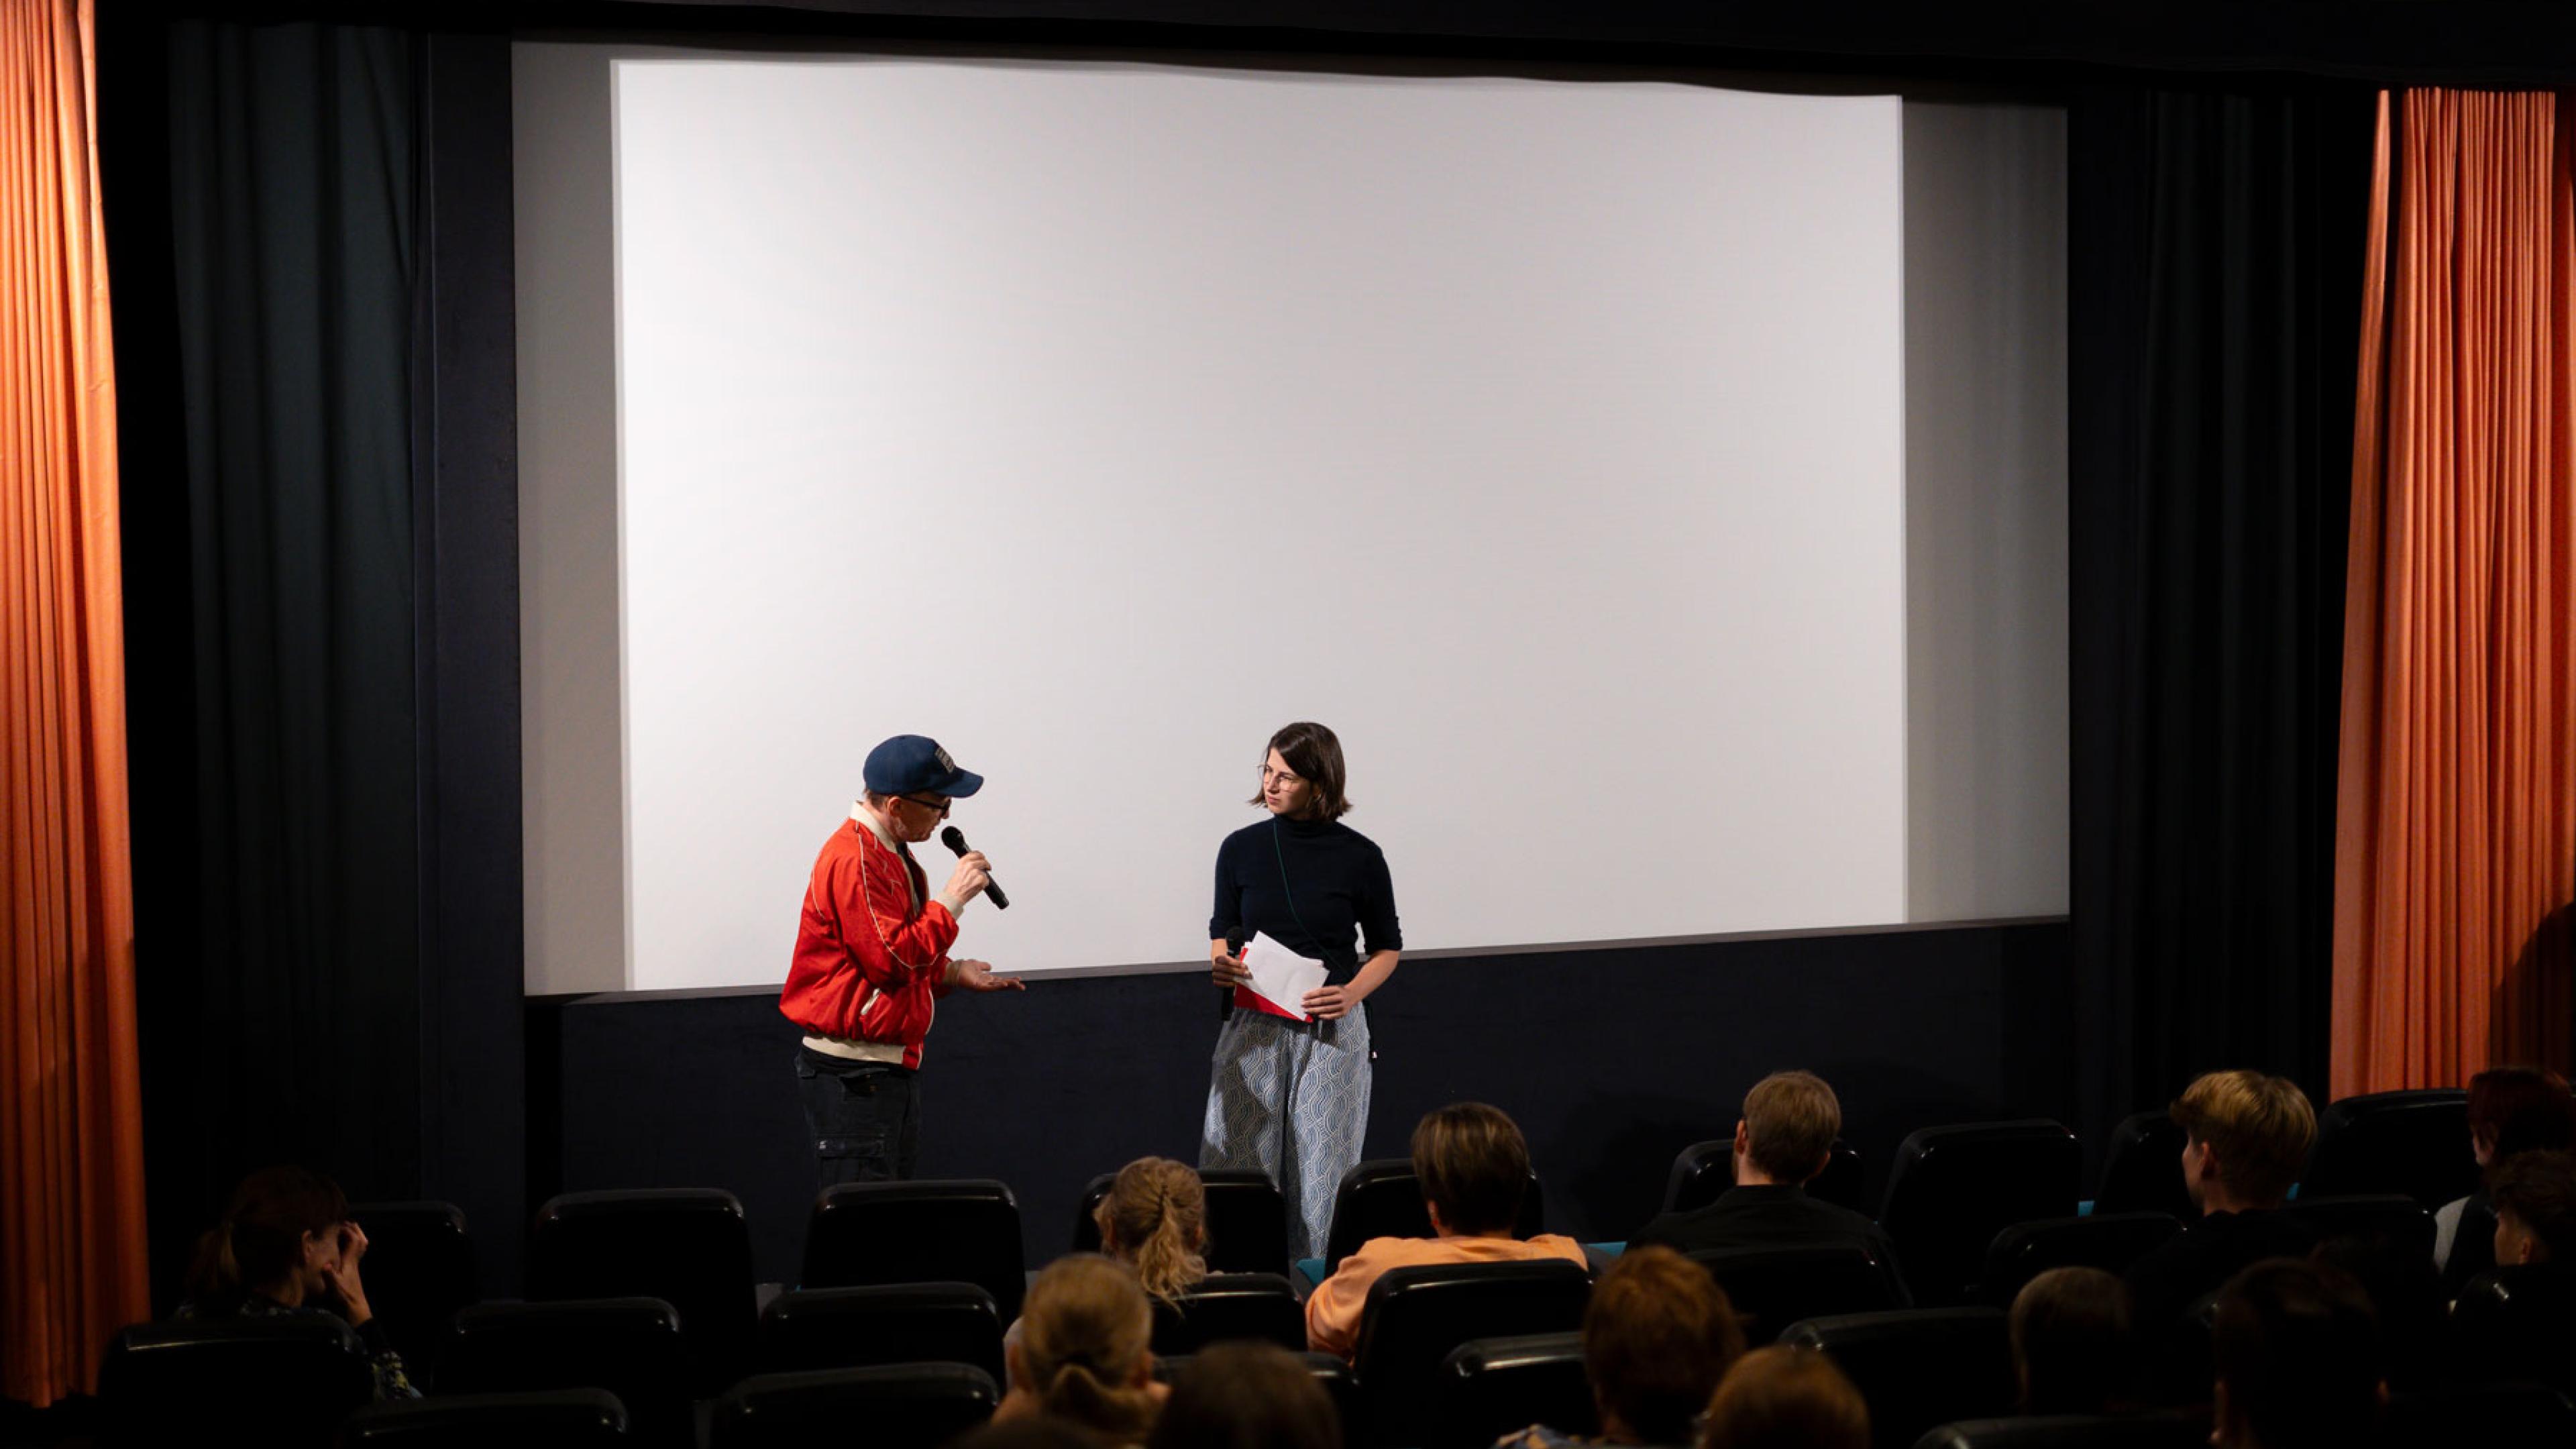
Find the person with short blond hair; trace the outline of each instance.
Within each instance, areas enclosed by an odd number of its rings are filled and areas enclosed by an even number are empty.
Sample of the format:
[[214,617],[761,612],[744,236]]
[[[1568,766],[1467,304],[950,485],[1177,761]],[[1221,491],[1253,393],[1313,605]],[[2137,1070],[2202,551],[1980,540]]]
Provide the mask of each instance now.
[[1864,1397],[1827,1354],[1812,1349],[1772,1346],[1748,1352],[1726,1373],[1708,1403],[1696,1449],[1868,1449],[1871,1443],[1870,1418]]
[[1658,1216],[1630,1238],[1632,1246],[1654,1244],[1688,1253],[1735,1248],[1846,1245],[1868,1254],[1881,1268],[1899,1305],[1908,1301],[1891,1238],[1878,1225],[1859,1213],[1810,1197],[1805,1185],[1825,1168],[1842,1125],[1839,1102],[1828,1083],[1810,1071],[1775,1071],[1757,1082],[1746,1095],[1733,1142],[1734,1185],[1706,1207]]
[[2195,1302],[2215,1290],[2249,1264],[2271,1257],[2302,1257],[2314,1247],[2314,1235],[2282,1209],[2317,1139],[2316,1115],[2305,1093],[2287,1078],[2249,1070],[2211,1072],[2194,1080],[2168,1110],[2186,1137],[2179,1163],[2188,1195],[2203,1216],[2131,1267],[2126,1278],[2131,1293],[2133,1321],[2142,1335],[2160,1336]]
[[1525,1138],[1509,1116],[1484,1103],[1460,1103],[1435,1110],[1421,1119],[1412,1137],[1413,1163],[1435,1235],[1432,1239],[1380,1237],[1361,1244],[1307,1299],[1305,1311],[1310,1348],[1348,1359],[1355,1349],[1369,1289],[1387,1271],[1405,1265],[1561,1259],[1587,1265],[1582,1246],[1562,1235],[1542,1234],[1523,1241],[1513,1236],[1519,1206],[1532,1174]]

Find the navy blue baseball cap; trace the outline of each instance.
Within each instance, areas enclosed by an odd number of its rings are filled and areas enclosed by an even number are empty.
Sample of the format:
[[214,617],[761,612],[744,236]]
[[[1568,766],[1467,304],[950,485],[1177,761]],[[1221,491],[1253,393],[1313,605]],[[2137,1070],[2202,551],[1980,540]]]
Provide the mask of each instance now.
[[982,787],[984,777],[958,768],[950,755],[932,739],[916,735],[899,735],[881,742],[867,755],[862,776],[867,790],[884,795],[931,794],[955,798],[971,797]]

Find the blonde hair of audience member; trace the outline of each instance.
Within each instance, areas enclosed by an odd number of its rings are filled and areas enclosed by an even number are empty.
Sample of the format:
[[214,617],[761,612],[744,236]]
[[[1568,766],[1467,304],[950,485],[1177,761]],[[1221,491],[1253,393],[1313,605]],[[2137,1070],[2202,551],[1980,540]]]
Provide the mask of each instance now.
[[1513,1233],[1531,1172],[1525,1137],[1507,1114],[1488,1104],[1468,1102],[1437,1108],[1419,1121],[1410,1141],[1410,1156],[1436,1237],[1509,1237]]
[[1823,1171],[1842,1123],[1838,1099],[1828,1084],[1811,1072],[1798,1070],[1773,1073],[1755,1084],[1744,1101],[1733,1144],[1736,1185],[1802,1185]]
[[1147,1294],[1170,1303],[1207,1276],[1204,1187],[1196,1170],[1169,1158],[1149,1157],[1130,1162],[1117,1173],[1108,1192],[1093,1214],[1105,1254],[1130,1265]]
[[2036,1276],[2016,1295],[2009,1314],[2009,1335],[2019,1388],[2021,1412],[2029,1414],[2108,1414],[2125,1396],[2134,1358],[2126,1287],[2118,1277],[2096,1267],[2053,1268]]
[[1870,1423],[1867,1407],[1858,1390],[1824,1353],[1813,1350],[1771,1345],[1745,1354],[1727,1372],[1709,1401],[1697,1449],[1870,1449]]
[[2170,1108],[2171,1119],[2187,1134],[2181,1164],[2188,1193],[2203,1214],[2280,1208],[2303,1171],[2317,1137],[2316,1115],[2306,1095],[2289,1079],[2248,1070],[2207,1073],[2193,1082]]
[[1176,1379],[1154,1427],[1147,1449],[1343,1449],[1343,1431],[1332,1400],[1303,1361],[1271,1342],[1240,1340],[1213,1344],[1192,1355]]
[[1042,1413],[1090,1429],[1116,1444],[1139,1444],[1150,1430],[1166,1390],[1152,1378],[1152,1307],[1130,1268],[1099,1255],[1079,1254],[1057,1260],[1030,1284],[1021,1315],[1019,1341],[1005,1346],[1014,1387],[995,1414],[998,1420]]
[[1606,1267],[1592,1292],[1581,1324],[1586,1373],[1596,1403],[1602,1439],[1612,1443],[1677,1445],[1689,1441],[1691,1423],[1727,1370],[1745,1351],[1745,1337],[1728,1297],[1707,1271],[1667,1246],[1646,1246],[1630,1249]]

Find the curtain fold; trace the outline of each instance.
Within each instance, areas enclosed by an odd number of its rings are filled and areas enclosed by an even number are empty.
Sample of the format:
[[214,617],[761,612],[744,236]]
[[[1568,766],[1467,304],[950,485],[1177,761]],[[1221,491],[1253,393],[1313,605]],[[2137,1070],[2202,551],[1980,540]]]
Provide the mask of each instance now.
[[0,942],[6,942],[7,995],[0,1021],[0,1396],[41,1407],[94,1386],[100,1353],[117,1327],[147,1315],[140,1107],[133,986],[134,905],[129,850],[114,385],[96,155],[93,16],[87,0],[5,0],[0,11],[0,335]]
[[2457,1083],[2483,1066],[2512,1060],[2570,1067],[2569,902],[2576,897],[2576,448],[2571,448],[2576,270],[2567,115],[2555,94],[2411,90],[2382,110],[2357,394],[2336,855],[2333,1089],[2338,1094]]

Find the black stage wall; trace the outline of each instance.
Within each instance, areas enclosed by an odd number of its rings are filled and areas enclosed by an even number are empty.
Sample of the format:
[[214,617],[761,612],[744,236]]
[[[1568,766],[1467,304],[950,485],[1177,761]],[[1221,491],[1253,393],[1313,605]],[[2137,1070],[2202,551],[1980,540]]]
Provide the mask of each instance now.
[[[1548,1227],[1588,1240],[1622,1239],[1656,1210],[1672,1156],[1687,1143],[1731,1133],[1744,1089],[1770,1069],[1805,1066],[1834,1083],[1875,1193],[1904,1134],[1923,1125],[2021,1115],[2073,1118],[2075,1087],[2067,924],[2040,921],[1408,962],[1369,1007],[1379,1053],[1367,1153],[1401,1157],[1412,1125],[1425,1110],[1461,1098],[1493,1101],[1522,1123],[1546,1186]],[[789,1065],[799,1035],[777,1012],[774,988],[718,993],[628,993],[535,999],[528,1006],[530,1204],[558,1191],[647,1186],[723,1186],[744,1199],[761,1279],[792,1282],[815,1181]],[[925,1050],[923,1176],[1000,1176],[1017,1191],[1032,1265],[1067,1250],[1080,1191],[1089,1178],[1143,1154],[1193,1159],[1217,1019],[1210,989],[1196,973],[1039,981],[1023,996],[949,999]]]

